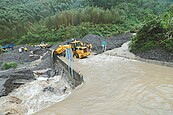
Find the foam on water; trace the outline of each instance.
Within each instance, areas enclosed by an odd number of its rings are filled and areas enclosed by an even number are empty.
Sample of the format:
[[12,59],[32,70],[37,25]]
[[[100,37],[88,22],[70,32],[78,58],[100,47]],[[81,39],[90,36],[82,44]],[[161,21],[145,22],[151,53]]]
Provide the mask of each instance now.
[[44,77],[38,77],[37,80],[42,81],[47,81],[48,78]]

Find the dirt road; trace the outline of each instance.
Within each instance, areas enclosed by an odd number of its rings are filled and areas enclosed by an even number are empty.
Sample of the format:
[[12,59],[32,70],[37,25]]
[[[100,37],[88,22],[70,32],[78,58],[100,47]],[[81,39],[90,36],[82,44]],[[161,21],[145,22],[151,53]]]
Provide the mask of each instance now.
[[88,58],[81,60],[75,60],[73,67],[84,75],[84,79],[85,83],[81,86],[76,89],[68,98],[52,106],[37,113],[37,115],[79,115],[138,115],[172,115],[173,113],[173,68],[166,67],[147,63],[115,56],[111,56],[111,54],[116,52],[113,50],[108,53],[104,53],[96,56],[91,56]]

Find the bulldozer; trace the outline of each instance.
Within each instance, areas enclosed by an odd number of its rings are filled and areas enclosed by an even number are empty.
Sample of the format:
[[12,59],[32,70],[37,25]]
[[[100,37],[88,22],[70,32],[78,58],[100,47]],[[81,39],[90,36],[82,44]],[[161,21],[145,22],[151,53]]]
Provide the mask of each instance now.
[[72,49],[73,57],[76,58],[81,58],[79,59],[84,58],[90,55],[90,52],[88,51],[88,47],[85,46],[85,43],[81,42],[81,41],[74,40],[69,43],[70,44],[64,45],[60,45],[56,48],[55,53],[60,56],[65,56],[66,54],[65,53],[67,48],[70,49]]

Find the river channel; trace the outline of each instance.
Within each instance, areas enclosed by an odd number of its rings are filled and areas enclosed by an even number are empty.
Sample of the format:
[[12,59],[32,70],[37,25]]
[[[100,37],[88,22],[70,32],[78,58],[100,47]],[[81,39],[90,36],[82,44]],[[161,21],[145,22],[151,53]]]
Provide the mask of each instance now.
[[70,96],[64,100],[52,106],[35,114],[40,115],[44,114],[46,115],[50,114],[51,115],[172,115],[173,113],[173,68],[169,67],[162,66],[125,58],[111,55],[115,53],[115,49],[107,53],[100,54],[95,56],[93,55],[88,58],[80,60],[81,59],[75,60],[72,67],[81,72],[84,76],[85,83],[74,90]]

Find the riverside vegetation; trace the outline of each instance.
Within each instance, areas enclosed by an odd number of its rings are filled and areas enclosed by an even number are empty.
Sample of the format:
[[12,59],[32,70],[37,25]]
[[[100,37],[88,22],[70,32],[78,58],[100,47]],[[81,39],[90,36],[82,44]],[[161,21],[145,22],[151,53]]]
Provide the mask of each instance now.
[[158,48],[162,49],[169,52],[173,53],[173,5],[171,5],[168,11],[158,16],[154,15],[150,15],[146,20],[146,21],[140,30],[138,31],[137,36],[132,39],[132,41],[131,50],[134,52],[145,51]]

